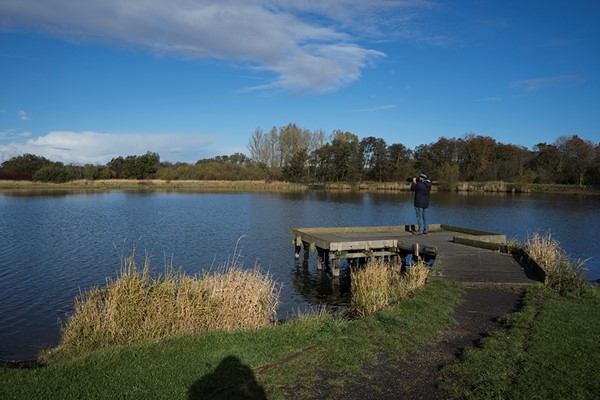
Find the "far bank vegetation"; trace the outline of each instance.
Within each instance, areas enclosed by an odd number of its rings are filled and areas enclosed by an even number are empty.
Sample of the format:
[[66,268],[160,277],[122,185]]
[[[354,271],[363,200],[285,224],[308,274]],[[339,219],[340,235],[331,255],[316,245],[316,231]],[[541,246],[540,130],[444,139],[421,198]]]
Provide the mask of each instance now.
[[186,181],[242,181],[287,182],[309,185],[315,184],[327,188],[345,188],[360,190],[366,187],[376,190],[407,190],[407,178],[426,172],[440,190],[507,192],[526,192],[544,185],[571,185],[572,189],[600,185],[600,143],[584,140],[577,135],[561,136],[551,143],[540,143],[529,149],[516,144],[503,144],[488,136],[466,134],[462,137],[441,137],[435,142],[410,148],[401,143],[388,144],[384,139],[371,136],[362,138],[351,132],[335,130],[329,135],[319,129],[312,131],[291,123],[281,127],[272,127],[267,133],[258,127],[252,134],[247,145],[248,155],[238,153],[199,160],[194,163],[174,163],[161,161],[159,154],[151,151],[141,155],[118,156],[104,165],[68,165],[31,154],[15,156],[3,162],[0,168],[0,181],[28,181],[61,183],[75,181],[129,180],[144,181],[158,180],[170,183]]

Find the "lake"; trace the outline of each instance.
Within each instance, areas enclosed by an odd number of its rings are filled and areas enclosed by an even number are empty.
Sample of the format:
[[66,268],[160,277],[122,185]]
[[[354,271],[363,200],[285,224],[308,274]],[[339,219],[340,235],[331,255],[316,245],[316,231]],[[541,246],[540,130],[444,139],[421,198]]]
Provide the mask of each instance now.
[[[39,349],[58,344],[60,323],[72,309],[73,300],[79,291],[105,283],[106,277],[116,277],[122,258],[135,253],[139,258],[150,257],[153,270],[160,272],[169,264],[191,275],[236,259],[247,268],[258,266],[271,274],[283,287],[279,314],[283,319],[298,312],[317,308],[320,303],[336,304],[344,299],[337,282],[318,277],[312,261],[308,271],[296,266],[290,228],[298,227],[401,225],[415,223],[412,194],[407,192],[381,193],[328,193],[320,190],[303,193],[217,193],[113,191],[98,193],[0,193],[0,224],[2,235],[0,250],[0,360],[35,358]],[[433,193],[429,213],[430,223],[440,223],[505,234],[509,239],[526,240],[528,234],[550,232],[573,259],[588,259],[586,275],[592,280],[600,278],[600,245],[596,237],[600,223],[600,196],[511,194]]]

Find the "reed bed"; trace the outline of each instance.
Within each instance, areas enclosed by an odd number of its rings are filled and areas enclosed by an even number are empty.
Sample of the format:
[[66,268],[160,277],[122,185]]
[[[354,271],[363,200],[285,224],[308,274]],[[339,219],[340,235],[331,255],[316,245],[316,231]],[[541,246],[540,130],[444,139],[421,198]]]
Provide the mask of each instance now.
[[161,189],[211,191],[256,191],[275,192],[302,191],[307,189],[306,185],[295,183],[277,181],[255,180],[225,181],[227,180],[169,180],[153,179],[143,180],[121,179],[109,179],[105,180],[76,180],[64,183],[55,183],[24,181],[0,181],[0,189],[10,190],[25,189],[97,189],[101,190],[110,189]]
[[382,261],[374,260],[368,262],[364,267],[351,270],[351,308],[354,313],[361,316],[369,315],[390,305],[404,299],[417,289],[425,284],[429,273],[429,267],[423,262],[418,262],[412,265],[406,273],[401,273],[398,269],[392,268],[386,263]]
[[524,249],[546,272],[544,285],[562,294],[573,293],[579,293],[587,288],[589,285],[583,274],[583,266],[586,262],[581,260],[575,261],[570,260],[567,254],[562,250],[558,241],[551,236],[550,232],[544,235],[537,233],[528,236]]
[[212,273],[208,272],[199,277],[186,275],[171,268],[164,274],[155,277],[151,277],[148,260],[140,269],[136,264],[133,256],[125,260],[117,279],[108,278],[104,287],[94,287],[86,293],[80,293],[75,300],[74,311],[62,329],[62,339],[58,348],[92,348],[151,340],[183,335],[194,335],[213,330],[257,329],[272,324],[276,317],[276,310],[279,302],[280,286],[275,283],[270,276],[262,273],[257,269],[245,270],[235,263],[220,267]]
[[527,193],[531,192],[529,185],[517,182],[490,181],[488,182],[461,182],[455,185],[457,191],[464,192],[479,192],[502,193]]

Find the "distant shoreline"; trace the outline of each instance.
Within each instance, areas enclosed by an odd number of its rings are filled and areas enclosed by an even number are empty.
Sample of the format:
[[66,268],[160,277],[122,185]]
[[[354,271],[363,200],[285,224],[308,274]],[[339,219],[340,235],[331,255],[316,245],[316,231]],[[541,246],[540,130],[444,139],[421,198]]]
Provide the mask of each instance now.
[[[107,180],[77,180],[64,183],[0,180],[0,192],[13,191],[54,191],[58,190],[91,191],[116,190],[164,190],[187,191],[240,191],[263,192],[300,192],[310,190],[341,191],[370,192],[387,192],[410,191],[409,183],[403,182],[372,182],[311,184],[258,180],[254,181],[248,180],[233,181],[185,180],[138,180],[111,179]],[[588,186],[545,184],[519,184],[507,182],[462,182],[456,184],[454,191],[460,192],[511,193],[539,193],[573,195],[600,195],[600,188]]]

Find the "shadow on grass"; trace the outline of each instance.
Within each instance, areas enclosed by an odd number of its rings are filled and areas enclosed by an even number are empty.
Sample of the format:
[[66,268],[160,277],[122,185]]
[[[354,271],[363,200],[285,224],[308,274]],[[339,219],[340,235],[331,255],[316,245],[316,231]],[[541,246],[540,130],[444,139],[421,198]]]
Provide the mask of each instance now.
[[222,360],[213,372],[201,378],[192,385],[188,392],[188,400],[213,399],[267,399],[264,389],[259,385],[251,368],[241,362],[240,359],[234,356],[228,356]]

